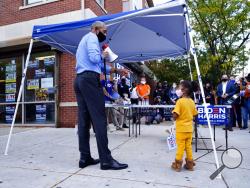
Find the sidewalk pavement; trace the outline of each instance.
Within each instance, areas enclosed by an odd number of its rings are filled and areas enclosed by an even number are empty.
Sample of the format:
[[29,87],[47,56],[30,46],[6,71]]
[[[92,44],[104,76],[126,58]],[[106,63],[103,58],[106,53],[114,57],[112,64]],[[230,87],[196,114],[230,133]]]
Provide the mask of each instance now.
[[[195,171],[192,172],[184,170],[178,173],[169,168],[175,156],[175,151],[169,151],[167,145],[166,139],[167,135],[166,130],[168,126],[166,122],[159,125],[143,126],[141,134],[138,138],[132,137],[128,137],[127,131],[109,131],[109,144],[112,151],[113,157],[119,161],[128,163],[130,168],[120,171],[104,171],[100,170],[99,165],[88,167],[84,169],[78,169],[79,154],[77,144],[77,137],[74,129],[54,128],[29,129],[22,132],[22,128],[13,135],[8,156],[3,155],[4,150],[7,139],[7,133],[6,128],[0,128],[1,135],[0,138],[0,188],[48,188],[52,187],[57,188],[119,188],[159,188],[190,187],[204,188],[211,187],[222,188],[226,187],[249,188],[250,184],[250,144],[249,146],[250,135],[247,130],[243,130],[235,129],[235,131],[229,133],[229,146],[233,146],[239,149],[243,155],[243,163],[239,168],[234,170],[224,169],[222,178],[211,181],[209,177],[216,169],[214,157],[213,153],[207,154],[207,151],[202,151],[194,152],[194,157],[196,161]],[[225,146],[224,131],[220,128],[216,128],[216,146],[221,145]],[[91,136],[91,147],[93,157],[98,157],[95,138],[93,134]],[[199,135],[205,137],[209,136],[208,128],[199,127]],[[199,140],[199,147],[211,147],[210,139],[203,142]],[[222,152],[218,152],[219,158]],[[5,134],[2,133],[5,129]]]

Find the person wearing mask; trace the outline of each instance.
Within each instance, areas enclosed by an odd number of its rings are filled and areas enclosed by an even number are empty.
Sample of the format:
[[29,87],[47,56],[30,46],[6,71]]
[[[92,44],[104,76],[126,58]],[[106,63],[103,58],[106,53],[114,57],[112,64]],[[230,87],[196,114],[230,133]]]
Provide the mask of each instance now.
[[177,91],[177,84],[175,83],[173,83],[171,89],[169,91],[169,96],[171,104],[175,104],[178,98],[176,91]]
[[[142,105],[149,105],[149,97],[151,88],[150,87],[146,82],[146,80],[145,76],[141,76],[140,84],[138,84],[136,88],[137,94],[139,98],[139,104]],[[151,123],[148,120],[148,116],[145,116],[145,124],[149,125]]]
[[223,75],[221,79],[221,83],[219,84],[217,88],[218,104],[220,105],[224,105],[226,104],[228,99],[234,95],[236,91],[235,90],[235,86],[232,81],[228,81],[228,77],[227,75]]
[[215,105],[215,93],[212,88],[210,83],[206,83],[204,90],[205,93],[206,103],[209,103],[211,105]]
[[[218,104],[221,105],[226,105],[228,100],[235,94],[236,90],[235,91],[235,86],[232,82],[228,81],[228,77],[227,75],[223,75],[221,79],[221,83],[218,85],[217,90]],[[225,128],[223,128],[224,130],[227,129],[230,131],[233,131],[232,126],[232,118],[234,115],[233,111],[234,110],[230,109],[230,119],[228,125],[227,124]]]
[[234,84],[236,83],[235,77],[234,76],[230,76],[230,77],[229,81]]
[[[103,74],[101,74],[100,79],[101,79],[101,83],[103,90],[105,101],[105,103],[110,104],[111,104],[120,97],[114,87],[114,83],[110,80],[110,76],[108,74],[106,77],[107,80],[105,80],[105,78]],[[116,130],[125,130],[122,127],[122,123],[120,126],[117,115],[116,110],[115,108],[107,108],[105,109],[107,118],[111,117],[112,122],[116,128]]]
[[193,159],[192,148],[192,139],[193,125],[193,121],[194,117],[198,114],[194,101],[192,100],[193,92],[195,92],[196,87],[193,85],[195,84],[188,81],[182,81],[180,84],[181,94],[181,98],[177,101],[174,109],[172,113],[173,113],[173,117],[175,121],[176,127],[176,139],[177,149],[175,159],[171,166],[174,171],[180,172],[182,168],[183,158],[184,152],[186,152],[186,160],[185,158],[186,164],[183,166],[188,170],[193,171],[194,169],[195,164]]
[[[100,21],[97,21],[92,24],[90,33],[83,36],[77,48],[76,55],[76,77],[74,82],[74,86],[78,107],[78,133],[80,157],[79,166],[80,168],[84,168],[90,165],[97,165],[100,161],[100,168],[103,170],[119,170],[128,168],[128,164],[122,164],[118,162],[112,157],[111,152],[108,147],[107,124],[107,118],[105,112],[105,104],[103,90],[100,81],[100,74],[104,67],[103,58],[108,57],[108,52],[101,52],[100,44],[106,40],[107,29],[106,24]],[[89,140],[90,142],[90,131],[89,129],[91,121],[96,134],[97,146],[100,160],[93,159],[91,156]],[[106,72],[112,73],[116,72],[122,76],[128,74],[128,70],[124,69],[118,69],[107,66],[105,73]]]
[[153,95],[154,99],[158,97],[164,98],[163,97],[163,87],[161,83],[162,82],[158,82],[156,86],[156,90],[155,88]]
[[130,94],[129,87],[126,83],[126,77],[122,77],[121,81],[118,85],[118,92],[121,97],[125,100],[129,99],[130,98]]
[[[155,90],[153,94],[154,102],[155,106],[156,105],[166,104],[164,100],[163,102],[164,98],[164,90],[162,85],[161,82],[158,82]],[[164,109],[162,108],[158,108],[160,109],[157,109],[158,114],[162,117],[160,118],[162,122],[164,115]],[[164,84],[165,86],[166,88],[166,83]]]
[[195,92],[194,93],[195,97],[194,98],[195,104],[200,105],[203,103],[201,92],[200,88],[198,86],[198,90]]
[[170,104],[169,92],[170,88],[167,81],[164,81],[162,87],[163,93],[162,100],[162,104]]
[[140,81],[140,85],[139,83],[136,88],[137,94],[139,98],[139,102],[143,105],[148,105],[149,103],[149,97],[151,88],[150,87],[146,82],[146,80],[145,76],[142,76]]
[[[130,96],[129,87],[126,83],[126,77],[122,77],[120,84],[118,84],[118,92],[121,97],[122,97],[123,101],[128,102],[130,101]],[[125,128],[130,128],[126,125],[126,121],[127,111],[128,113],[127,109],[121,108],[120,109],[121,113],[123,114],[122,117],[122,127]]]

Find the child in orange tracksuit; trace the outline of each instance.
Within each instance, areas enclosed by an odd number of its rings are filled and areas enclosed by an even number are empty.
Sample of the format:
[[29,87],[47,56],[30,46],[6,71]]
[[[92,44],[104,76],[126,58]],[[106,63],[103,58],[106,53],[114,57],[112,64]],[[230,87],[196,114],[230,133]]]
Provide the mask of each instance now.
[[192,147],[191,142],[192,144],[193,121],[193,117],[197,115],[198,113],[194,102],[190,96],[191,96],[194,91],[194,87],[191,82],[187,81],[183,81],[180,83],[180,87],[182,92],[182,97],[178,100],[174,109],[172,113],[173,113],[173,117],[176,121],[176,138],[177,150],[176,155],[175,162],[173,162],[171,168],[179,172],[181,170],[182,166],[182,160],[184,153],[185,150],[186,152],[186,164],[183,166],[187,169],[192,171],[195,164],[193,161],[192,151]]

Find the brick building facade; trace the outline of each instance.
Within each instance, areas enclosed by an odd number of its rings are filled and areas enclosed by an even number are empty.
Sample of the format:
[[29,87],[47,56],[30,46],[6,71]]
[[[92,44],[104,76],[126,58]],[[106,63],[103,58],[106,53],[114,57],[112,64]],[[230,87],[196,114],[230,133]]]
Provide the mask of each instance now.
[[[131,3],[129,0],[8,0],[1,1],[0,8],[0,67],[2,72],[0,78],[0,124],[6,124],[10,123],[13,116],[13,109],[16,103],[18,91],[20,85],[22,69],[27,51],[33,25],[41,25],[81,20],[109,13],[116,13],[128,9],[126,4]],[[60,127],[73,127],[76,123],[77,112],[76,101],[73,86],[73,82],[75,75],[74,69],[75,65],[75,58],[68,54],[59,52],[43,44],[36,42],[32,51],[31,63],[35,66],[27,70],[33,72],[31,77],[27,79],[16,121],[17,125],[44,125]],[[138,8],[144,7],[146,2],[143,0]],[[44,98],[37,97],[44,93]]]

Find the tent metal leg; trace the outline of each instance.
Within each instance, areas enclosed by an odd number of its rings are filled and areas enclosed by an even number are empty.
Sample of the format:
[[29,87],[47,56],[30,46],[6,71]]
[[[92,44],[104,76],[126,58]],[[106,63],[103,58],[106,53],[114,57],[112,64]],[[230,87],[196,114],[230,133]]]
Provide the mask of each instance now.
[[201,92],[204,105],[204,107],[207,119],[209,130],[211,138],[212,146],[215,160],[217,168],[219,168],[220,167],[217,153],[215,144],[214,139],[213,133],[210,121],[208,114],[208,110],[207,105],[205,98],[204,90],[202,82],[201,75],[199,67],[198,60],[196,55],[195,48],[193,40],[193,37],[191,32],[191,28],[189,20],[187,11],[187,7],[185,5],[184,9],[184,13],[187,25],[190,38],[191,50],[191,52],[194,58],[195,64],[196,69],[199,83]]
[[190,61],[190,57],[188,55],[188,63],[190,74],[190,78],[192,82],[193,80],[192,71]]
[[16,105],[14,115],[13,117],[11,126],[7,142],[5,150],[4,155],[8,155],[9,144],[10,144],[12,134],[16,118],[17,113],[21,98],[23,89],[24,88],[24,84],[26,76],[26,74],[29,62],[31,52],[33,44],[33,39],[31,39],[29,47],[28,54],[26,58],[25,66],[23,71],[21,83],[19,91]]

